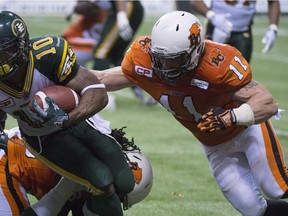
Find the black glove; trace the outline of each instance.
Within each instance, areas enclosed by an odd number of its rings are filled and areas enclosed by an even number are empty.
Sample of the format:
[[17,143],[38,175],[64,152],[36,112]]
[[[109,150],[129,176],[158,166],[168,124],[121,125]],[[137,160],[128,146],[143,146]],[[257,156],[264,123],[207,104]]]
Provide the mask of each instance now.
[[236,118],[234,111],[231,109],[227,110],[218,107],[218,108],[213,109],[202,116],[199,121],[198,127],[201,131],[212,132],[213,132],[226,129],[235,125],[237,121]]
[[36,114],[32,112],[34,119],[41,123],[43,125],[47,125],[51,126],[53,125],[60,128],[64,128],[66,127],[69,120],[69,115],[66,113],[61,109],[59,107],[55,102],[54,100],[47,96],[45,99],[49,107],[47,110],[43,110],[37,103],[33,98],[32,103],[34,110],[38,113]]

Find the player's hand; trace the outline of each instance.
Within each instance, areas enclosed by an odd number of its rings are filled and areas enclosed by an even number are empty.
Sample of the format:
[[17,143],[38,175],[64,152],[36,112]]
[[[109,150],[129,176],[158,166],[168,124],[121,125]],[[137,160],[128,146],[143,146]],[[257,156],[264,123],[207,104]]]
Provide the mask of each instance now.
[[43,110],[37,103],[33,98],[32,103],[32,104],[35,111],[37,112],[35,116],[34,112],[33,115],[34,119],[41,123],[43,125],[55,126],[60,128],[64,128],[67,124],[69,119],[69,115],[59,108],[55,101],[50,98],[51,97],[46,97],[45,100],[49,106],[47,110]]
[[215,27],[212,34],[212,40],[219,43],[227,43],[230,38],[231,34],[231,32],[226,32],[217,27]]
[[202,131],[209,132],[213,132],[226,129],[235,125],[237,121],[233,110],[231,109],[227,110],[220,108],[216,108],[214,109],[213,109],[202,116],[199,121],[198,128]]
[[119,32],[120,35],[123,40],[128,41],[132,39],[134,32],[130,25],[129,21],[127,17],[126,12],[122,11],[121,11],[117,13],[117,24]]
[[[230,14],[217,14],[213,11],[211,10],[207,12],[206,16],[209,20],[214,26],[219,35],[221,32],[221,38],[229,38],[233,29],[233,24],[227,19],[232,15]],[[224,40],[222,39],[221,39],[222,41],[217,41],[217,32],[215,33],[213,32],[213,36],[215,34],[215,38],[213,38],[211,39],[217,42],[221,42]]]
[[277,35],[277,33],[278,29],[276,25],[270,25],[270,26],[266,33],[262,39],[262,43],[266,45],[265,46],[262,51],[263,54],[264,52],[264,54],[268,52],[273,46],[275,42]]

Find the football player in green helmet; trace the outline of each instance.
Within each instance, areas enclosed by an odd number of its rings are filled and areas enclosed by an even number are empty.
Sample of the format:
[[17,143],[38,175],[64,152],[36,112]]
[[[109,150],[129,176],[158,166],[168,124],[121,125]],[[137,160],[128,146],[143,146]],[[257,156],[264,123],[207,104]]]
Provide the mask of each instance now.
[[[28,29],[23,19],[12,11],[0,11],[0,102],[1,106],[0,115],[0,126],[4,129],[8,114],[17,120],[25,145],[34,156],[58,173],[89,188],[92,193],[90,209],[94,214],[105,215],[122,216],[123,212],[120,199],[115,190],[125,195],[134,189],[135,182],[133,174],[117,142],[112,138],[100,132],[97,128],[102,128],[104,122],[95,115],[106,106],[108,99],[105,87],[89,70],[79,65],[75,54],[67,42],[63,38],[52,35],[47,35],[29,39]],[[59,108],[55,101],[49,97],[45,97],[49,109],[41,109],[35,100],[31,101],[36,112],[31,112],[28,105],[32,97],[39,91],[52,85],[61,85],[69,87],[81,96],[80,103],[75,109],[68,113]]]

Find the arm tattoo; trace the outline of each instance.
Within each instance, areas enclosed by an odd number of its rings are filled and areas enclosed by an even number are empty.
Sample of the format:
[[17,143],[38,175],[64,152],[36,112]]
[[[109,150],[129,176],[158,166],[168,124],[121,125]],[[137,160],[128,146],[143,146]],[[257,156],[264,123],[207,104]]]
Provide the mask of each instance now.
[[252,81],[245,86],[243,88],[247,91],[252,88],[258,85],[258,82],[254,80],[250,80]]

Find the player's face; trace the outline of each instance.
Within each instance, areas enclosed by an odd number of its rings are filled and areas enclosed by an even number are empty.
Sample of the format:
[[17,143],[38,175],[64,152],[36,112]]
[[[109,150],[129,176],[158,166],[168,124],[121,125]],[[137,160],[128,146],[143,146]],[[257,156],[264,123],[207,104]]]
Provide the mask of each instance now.
[[187,69],[187,65],[190,61],[190,57],[187,52],[183,52],[181,53],[165,55],[158,54],[160,55],[154,54],[152,56],[153,68],[156,73],[156,75],[162,79],[164,78],[165,80],[172,81],[180,78],[186,73]]
[[8,46],[2,46],[0,50],[0,76],[9,73],[12,66],[11,67],[11,62],[13,58],[17,55],[17,51],[16,48],[8,44],[6,45]]
[[[24,56],[25,49],[24,47],[25,43],[22,39],[21,41],[17,39],[11,40],[5,38],[0,41],[1,46],[0,47],[0,80],[4,81],[5,80],[12,80],[10,79],[16,80],[15,75],[19,79],[22,80],[22,74],[23,74],[24,77],[26,73],[27,64],[28,60],[26,56],[25,54]],[[20,73],[20,70],[24,72],[24,74]]]
[[178,57],[169,58],[159,59],[160,63],[162,66],[163,70],[169,71],[174,70],[180,68],[181,68],[181,67],[183,63],[183,57],[181,56],[176,56]]

